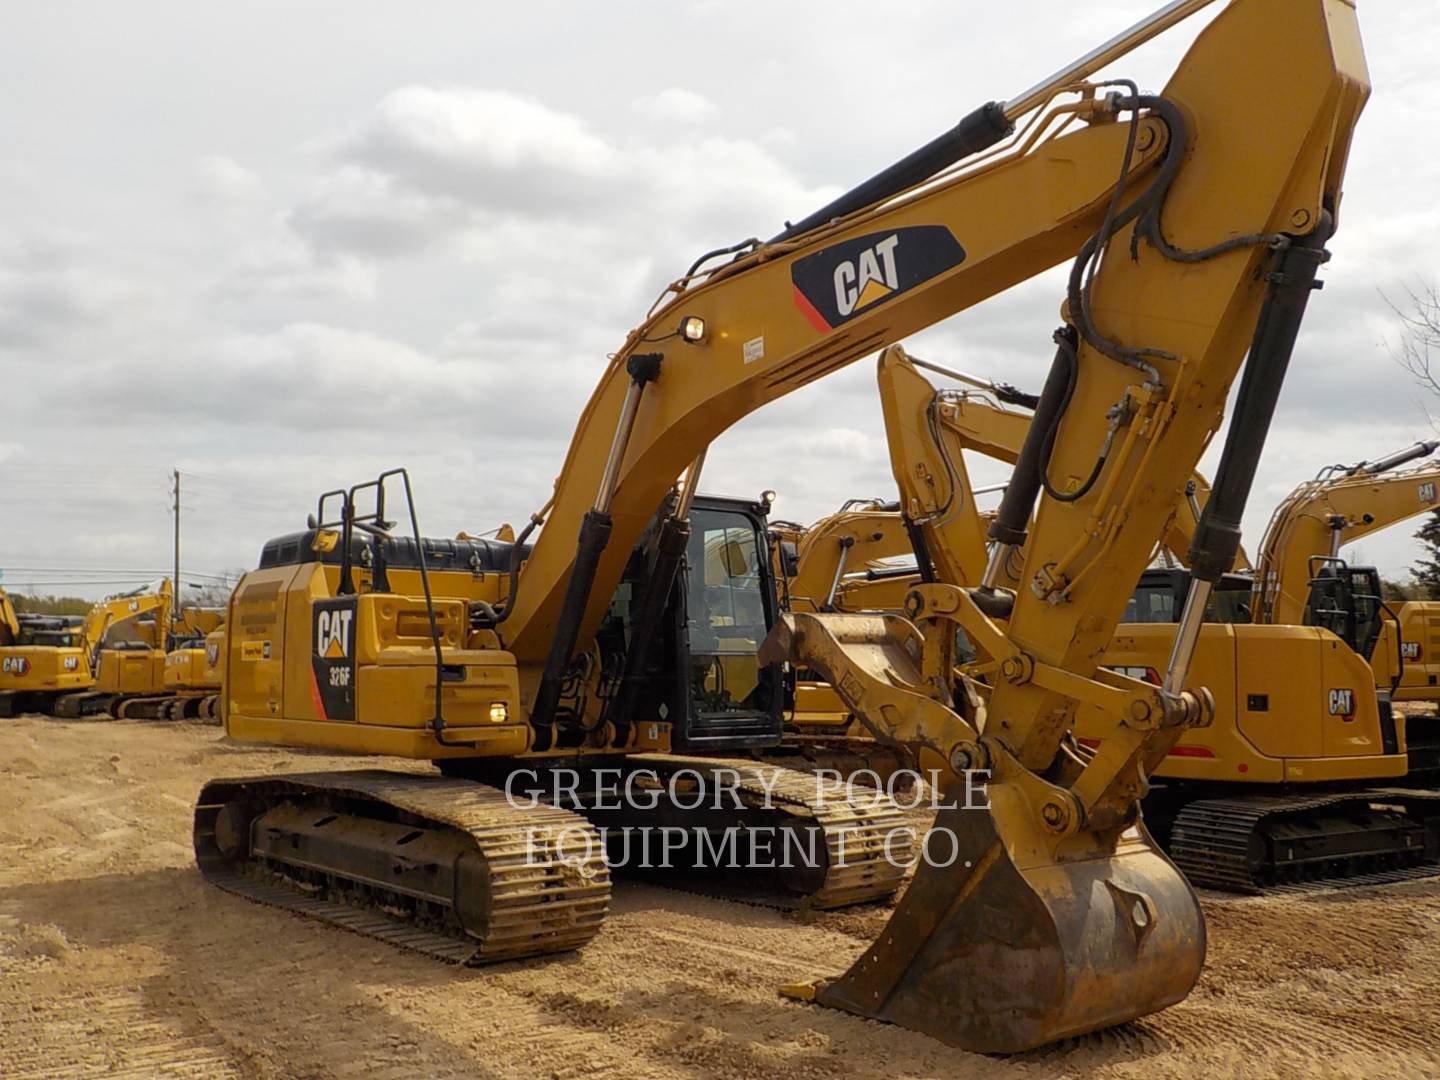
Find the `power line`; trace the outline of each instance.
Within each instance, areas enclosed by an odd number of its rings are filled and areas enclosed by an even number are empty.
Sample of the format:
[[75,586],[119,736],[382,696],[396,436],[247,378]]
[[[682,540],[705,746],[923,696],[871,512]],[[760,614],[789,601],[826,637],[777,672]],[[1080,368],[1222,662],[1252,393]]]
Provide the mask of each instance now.
[[[42,573],[67,575],[120,574],[142,577],[162,576],[170,572],[169,569],[145,569],[118,567],[39,567],[7,565],[0,559],[0,568],[7,572],[22,573]],[[214,573],[186,570],[183,575],[188,578],[202,578],[219,581],[229,580],[234,577],[235,573]]]

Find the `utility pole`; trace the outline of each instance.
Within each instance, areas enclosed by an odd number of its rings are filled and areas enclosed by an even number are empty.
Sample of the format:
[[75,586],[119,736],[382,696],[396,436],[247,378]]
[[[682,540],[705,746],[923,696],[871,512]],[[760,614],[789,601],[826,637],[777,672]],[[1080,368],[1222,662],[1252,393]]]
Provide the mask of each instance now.
[[179,468],[173,470],[173,505],[174,527],[173,553],[174,559],[174,575],[172,581],[172,625],[179,611],[181,594],[180,573],[180,499],[181,483]]

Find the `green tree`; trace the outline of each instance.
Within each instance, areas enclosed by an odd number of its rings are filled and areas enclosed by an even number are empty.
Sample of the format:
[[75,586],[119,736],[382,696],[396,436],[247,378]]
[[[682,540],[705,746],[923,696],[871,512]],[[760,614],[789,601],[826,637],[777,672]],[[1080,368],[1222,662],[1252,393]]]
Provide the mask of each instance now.
[[1381,577],[1381,593],[1384,600],[1391,601],[1402,601],[1420,599],[1424,599],[1421,588],[1415,581],[1408,579],[1398,581]]
[[1440,599],[1440,509],[1431,512],[1414,535],[1424,546],[1424,557],[1410,568],[1420,599]]

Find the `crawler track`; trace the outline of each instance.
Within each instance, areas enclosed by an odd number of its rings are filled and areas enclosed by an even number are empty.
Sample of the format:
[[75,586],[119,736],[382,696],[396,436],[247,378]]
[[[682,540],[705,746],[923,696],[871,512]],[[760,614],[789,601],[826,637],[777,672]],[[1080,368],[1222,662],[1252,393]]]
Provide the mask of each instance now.
[[1440,820],[1440,794],[1399,788],[1300,795],[1262,795],[1192,801],[1174,818],[1169,855],[1195,886],[1252,894],[1282,887],[1357,878],[1372,880],[1437,863]]
[[[609,908],[610,884],[598,837],[582,817],[548,806],[519,810],[500,791],[468,781],[369,770],[213,781],[204,786],[195,811],[194,838],[197,862],[204,877],[227,891],[316,918],[451,962],[472,965],[579,948],[596,934]],[[405,846],[422,835],[430,845]]]

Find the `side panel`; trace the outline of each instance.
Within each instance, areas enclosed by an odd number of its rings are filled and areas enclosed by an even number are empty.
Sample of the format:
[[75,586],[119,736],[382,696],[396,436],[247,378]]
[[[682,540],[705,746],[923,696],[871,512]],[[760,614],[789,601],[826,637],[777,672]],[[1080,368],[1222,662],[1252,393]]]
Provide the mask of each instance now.
[[[275,717],[286,714],[284,661],[285,627],[279,606],[280,598],[298,575],[314,573],[314,567],[290,567],[247,572],[233,594],[225,644],[227,712]],[[227,731],[234,736],[230,718],[227,714]]]
[[1400,684],[1395,693],[1396,701],[1440,701],[1440,603],[1432,601],[1409,601],[1400,606],[1398,612],[1401,626],[1404,667]]
[[[1216,719],[1210,727],[1188,731],[1155,772],[1156,777],[1252,783],[1313,782],[1354,779],[1383,779],[1404,774],[1404,754],[1386,754],[1380,706],[1373,688],[1370,665],[1331,634],[1318,628],[1206,623],[1202,630],[1190,681],[1191,687],[1208,687],[1216,698]],[[1104,658],[1104,665],[1155,682],[1164,669],[1175,631],[1174,624],[1122,624]],[[1107,721],[1096,710],[1083,708],[1077,716],[1076,736],[1093,745],[1108,735]]]
[[165,654],[157,649],[134,650],[106,648],[101,650],[95,688],[103,692],[126,695],[146,695],[163,693],[165,689]]

